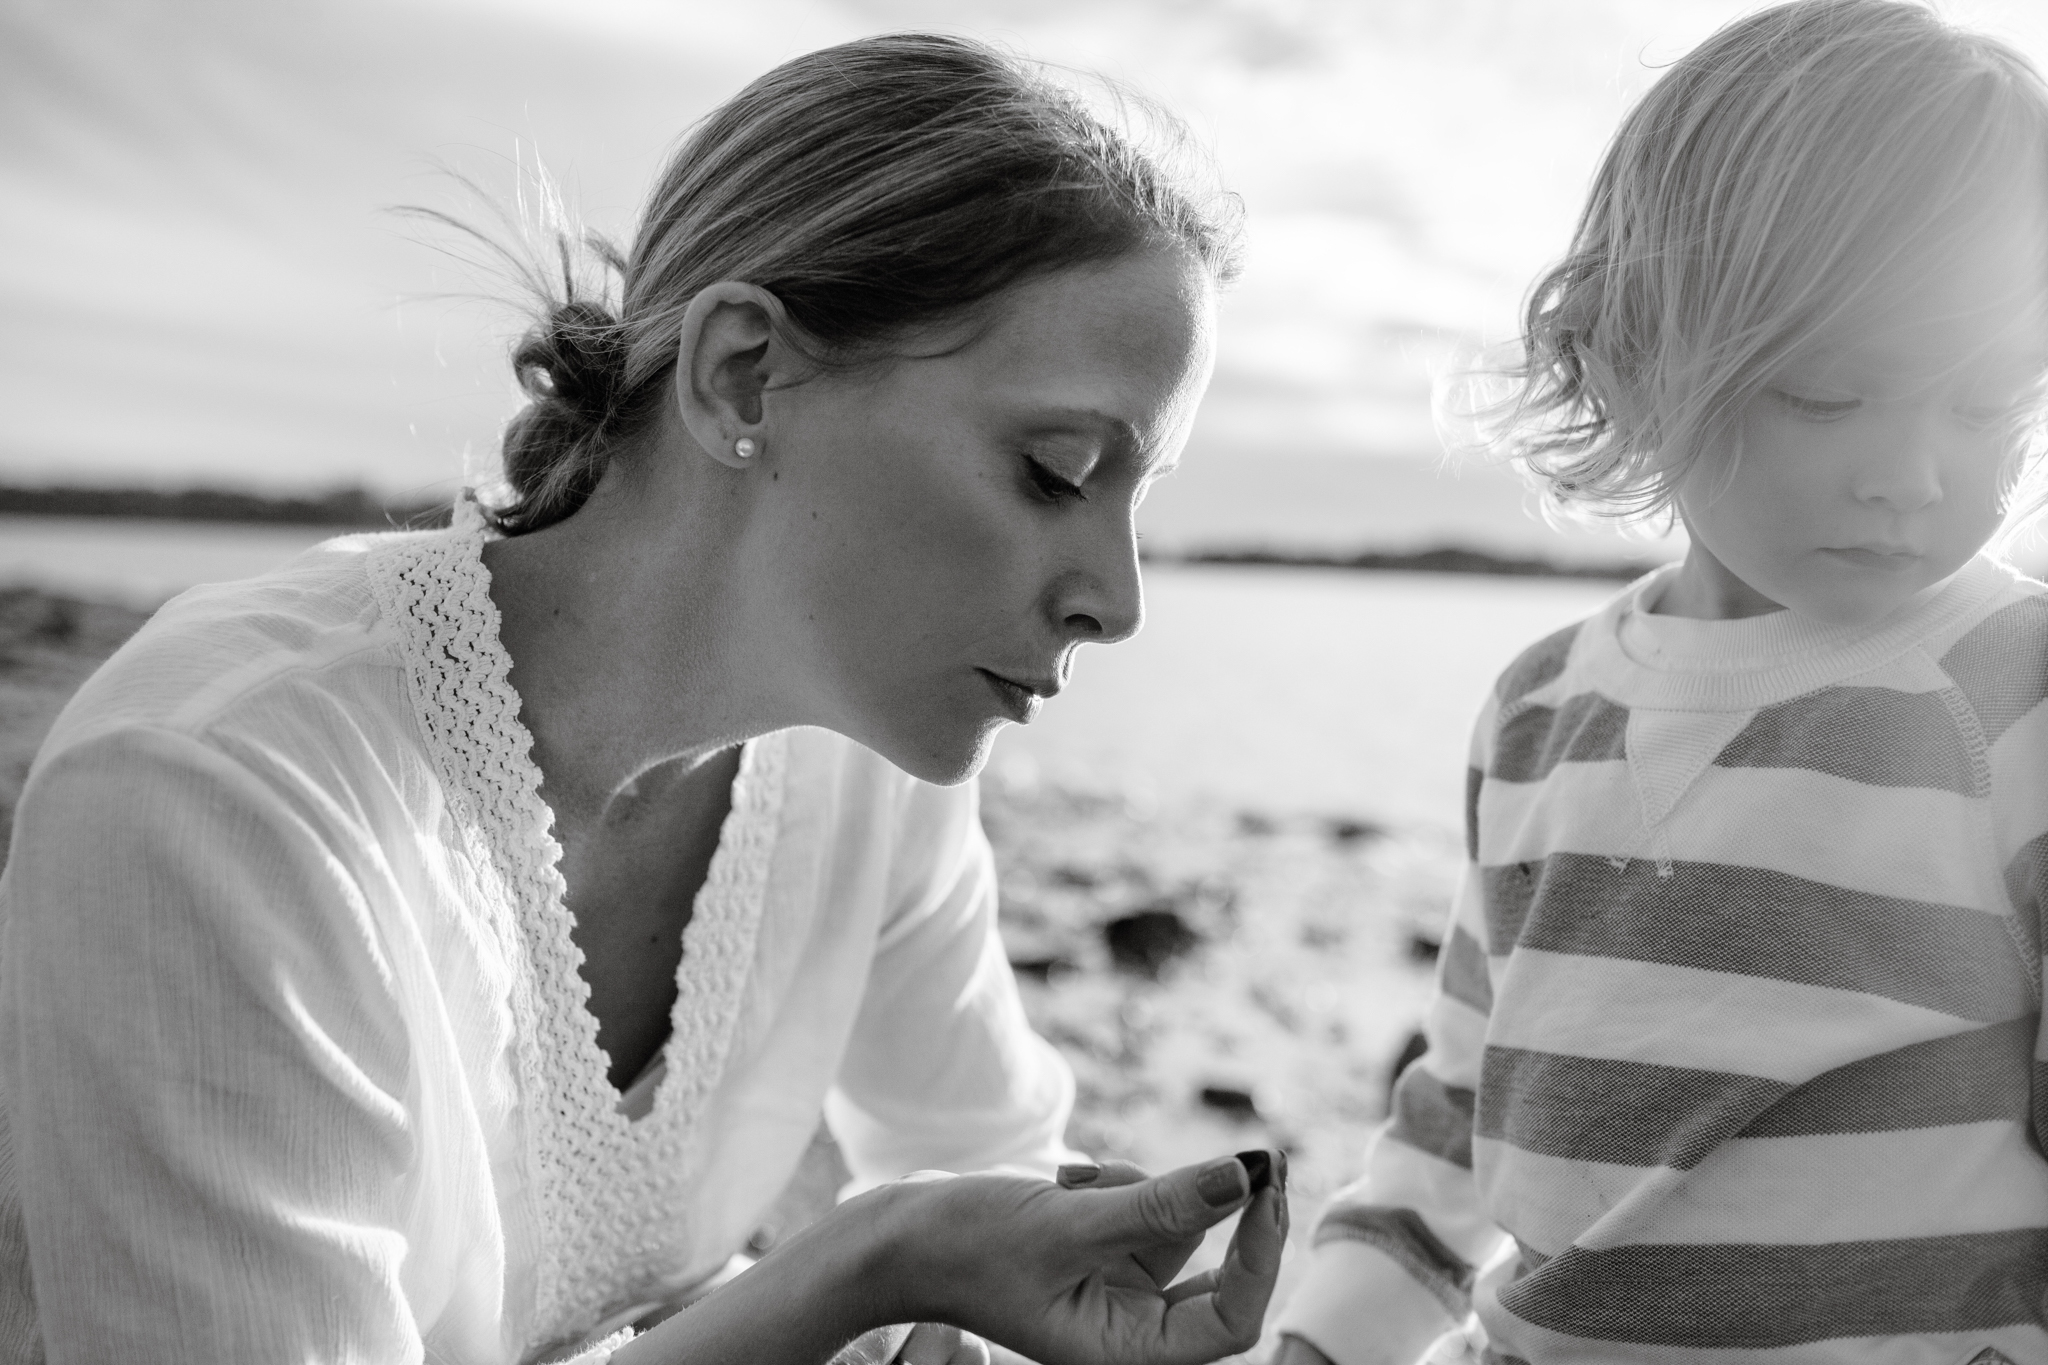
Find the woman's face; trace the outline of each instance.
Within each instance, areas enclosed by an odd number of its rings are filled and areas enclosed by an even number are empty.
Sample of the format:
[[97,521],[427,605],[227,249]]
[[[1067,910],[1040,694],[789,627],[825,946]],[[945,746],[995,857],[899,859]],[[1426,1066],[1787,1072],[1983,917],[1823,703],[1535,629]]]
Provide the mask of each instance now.
[[809,713],[927,781],[956,783],[978,772],[1003,722],[1027,723],[1068,680],[1076,645],[1127,639],[1143,620],[1133,516],[1149,485],[1177,460],[1212,365],[1214,292],[1205,272],[1177,252],[1159,251],[1044,277],[1012,288],[959,346],[841,377],[824,377],[762,394],[764,443],[742,556],[791,634],[776,654],[789,660]]

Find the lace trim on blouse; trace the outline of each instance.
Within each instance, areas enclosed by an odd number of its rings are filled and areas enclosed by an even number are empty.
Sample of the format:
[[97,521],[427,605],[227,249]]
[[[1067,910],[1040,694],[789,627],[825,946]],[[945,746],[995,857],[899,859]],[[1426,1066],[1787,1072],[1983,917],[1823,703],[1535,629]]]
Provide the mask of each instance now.
[[666,1072],[647,1115],[634,1121],[619,1111],[620,1096],[608,1078],[559,868],[560,852],[514,689],[481,551],[489,533],[472,516],[446,531],[390,537],[374,549],[368,569],[381,606],[399,629],[414,699],[456,820],[478,867],[496,873],[503,889],[490,928],[515,964],[512,1006],[531,1169],[536,1179],[541,1234],[529,1350],[583,1336],[615,1307],[667,1271],[681,1271],[674,1236],[687,1221],[686,1192],[701,1157],[698,1121],[723,1072],[753,958],[783,793],[785,735],[772,734],[745,746],[716,851],[686,930],[670,1036],[661,1053]]

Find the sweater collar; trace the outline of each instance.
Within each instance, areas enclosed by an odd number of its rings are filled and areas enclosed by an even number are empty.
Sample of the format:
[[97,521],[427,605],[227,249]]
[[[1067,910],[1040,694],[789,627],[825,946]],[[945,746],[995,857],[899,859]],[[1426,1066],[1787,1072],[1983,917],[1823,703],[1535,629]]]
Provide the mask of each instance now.
[[1601,691],[1628,705],[1703,710],[1739,709],[1771,704],[1871,671],[1935,636],[1982,605],[2016,577],[2011,569],[1981,554],[1944,581],[1922,592],[1880,620],[1861,626],[1832,626],[1787,610],[1736,620],[1702,620],[1651,614],[1646,608],[1668,585],[1679,566],[1665,566],[1631,585],[1588,622],[1584,638],[1585,659]]

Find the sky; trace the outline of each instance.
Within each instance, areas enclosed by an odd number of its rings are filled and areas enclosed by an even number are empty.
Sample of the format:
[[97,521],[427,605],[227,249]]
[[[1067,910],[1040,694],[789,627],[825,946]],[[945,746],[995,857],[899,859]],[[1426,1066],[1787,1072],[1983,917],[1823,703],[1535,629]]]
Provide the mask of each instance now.
[[[511,200],[526,172],[543,167],[588,225],[623,237],[663,157],[692,122],[780,59],[863,34],[915,27],[967,32],[1066,67],[1101,73],[1157,97],[1187,120],[1248,208],[1249,268],[1223,306],[1218,371],[1187,452],[1225,502],[1291,458],[1300,468],[1416,468],[1438,458],[1428,416],[1429,379],[1467,347],[1508,337],[1527,281],[1563,248],[1586,181],[1619,115],[1669,61],[1748,5],[1719,0],[655,0],[0,0],[0,480],[310,488],[362,483],[393,496],[441,490],[488,470],[498,428],[514,407],[504,349],[521,324],[502,283],[460,267],[389,207],[417,202],[475,215],[451,169]],[[1953,0],[1945,10],[2048,53],[2048,7],[2029,0]]]

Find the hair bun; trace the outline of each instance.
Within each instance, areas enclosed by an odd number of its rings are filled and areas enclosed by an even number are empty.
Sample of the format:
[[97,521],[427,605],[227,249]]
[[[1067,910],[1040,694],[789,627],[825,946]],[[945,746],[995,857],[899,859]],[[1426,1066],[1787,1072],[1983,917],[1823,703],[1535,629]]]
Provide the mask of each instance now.
[[623,327],[609,309],[589,300],[576,300],[553,307],[543,324],[528,332],[513,354],[513,365],[520,385],[534,403],[560,407],[594,428],[602,428],[617,411],[622,394],[627,348]]

